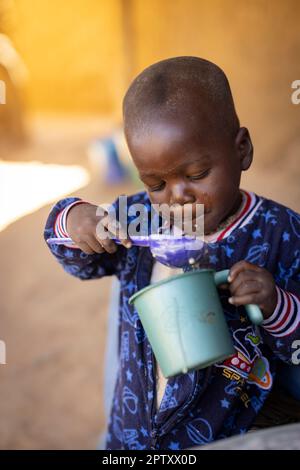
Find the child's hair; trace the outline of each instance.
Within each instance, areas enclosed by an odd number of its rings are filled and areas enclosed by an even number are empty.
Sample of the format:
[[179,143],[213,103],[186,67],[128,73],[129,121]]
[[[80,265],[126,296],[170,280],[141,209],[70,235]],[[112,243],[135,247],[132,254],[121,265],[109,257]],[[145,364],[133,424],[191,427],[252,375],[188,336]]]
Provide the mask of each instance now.
[[153,64],[140,73],[132,82],[124,98],[123,105],[123,110],[125,133],[136,133],[140,134],[147,130],[148,125],[162,115],[180,118],[183,114],[191,120],[196,119],[201,116],[218,132],[235,135],[239,127],[239,121],[235,109],[229,83],[225,74],[218,66],[204,59],[191,56],[184,56],[167,59]]

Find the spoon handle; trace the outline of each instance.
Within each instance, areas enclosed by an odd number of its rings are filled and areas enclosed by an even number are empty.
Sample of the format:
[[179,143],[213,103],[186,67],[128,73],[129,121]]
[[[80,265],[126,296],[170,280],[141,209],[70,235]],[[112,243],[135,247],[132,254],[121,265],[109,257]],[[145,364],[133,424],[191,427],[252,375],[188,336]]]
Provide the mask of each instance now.
[[[72,246],[76,246],[76,244],[71,238],[67,237],[52,237],[46,240],[49,245],[53,244],[60,245]],[[133,245],[140,246],[149,246],[149,237],[142,237],[134,236],[129,239],[132,241]],[[121,245],[121,241],[119,239],[115,238],[111,238],[116,244]]]

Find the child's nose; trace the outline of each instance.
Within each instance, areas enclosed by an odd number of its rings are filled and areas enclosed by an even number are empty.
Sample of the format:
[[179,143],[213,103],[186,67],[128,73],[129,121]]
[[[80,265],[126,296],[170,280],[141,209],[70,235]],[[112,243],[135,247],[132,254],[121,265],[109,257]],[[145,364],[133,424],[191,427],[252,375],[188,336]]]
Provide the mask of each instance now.
[[195,202],[195,198],[193,194],[192,193],[183,182],[179,182],[177,183],[172,185],[171,190],[170,199],[170,203],[171,205],[176,204],[182,205]]

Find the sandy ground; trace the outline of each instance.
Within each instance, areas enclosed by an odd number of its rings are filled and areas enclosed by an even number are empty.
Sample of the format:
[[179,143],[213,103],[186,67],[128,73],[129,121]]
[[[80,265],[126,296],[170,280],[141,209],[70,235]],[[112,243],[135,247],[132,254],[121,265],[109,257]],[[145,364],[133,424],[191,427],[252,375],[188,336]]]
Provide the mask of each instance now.
[[[49,253],[42,237],[44,225],[50,206],[46,206],[14,223],[0,233],[1,269],[0,297],[1,301],[0,338],[5,341],[7,350],[7,365],[0,365],[0,449],[62,449],[95,448],[98,437],[104,425],[102,398],[103,372],[103,358],[105,346],[107,313],[111,279],[107,278],[100,281],[83,282],[66,274]],[[65,122],[49,119],[35,123],[31,144],[25,149],[9,155],[10,160],[26,161],[35,160],[51,163],[87,165],[85,149],[90,138],[109,129],[110,124],[92,120]],[[132,187],[104,188],[96,178],[87,187],[75,193],[82,198],[93,201],[110,201],[120,192],[132,192]]]
[[[46,206],[30,215],[23,217],[0,233],[1,267],[0,298],[1,305],[0,324],[0,338],[6,342],[7,352],[7,365],[0,365],[0,449],[90,449],[95,448],[98,437],[104,425],[103,400],[103,358],[105,346],[110,279],[84,282],[67,275],[50,255],[42,238],[43,228],[50,206]],[[38,160],[51,163],[87,165],[85,149],[90,138],[109,129],[112,124],[94,119],[76,120],[42,119],[34,123],[31,143],[26,148],[7,155],[6,159],[24,161]],[[280,201],[299,211],[299,146],[295,146],[295,152],[290,151],[283,162],[277,162],[271,169],[256,165],[243,181],[243,186]],[[75,193],[85,199],[99,202],[112,200],[117,193],[132,192],[132,187],[104,188],[95,177],[89,186]]]

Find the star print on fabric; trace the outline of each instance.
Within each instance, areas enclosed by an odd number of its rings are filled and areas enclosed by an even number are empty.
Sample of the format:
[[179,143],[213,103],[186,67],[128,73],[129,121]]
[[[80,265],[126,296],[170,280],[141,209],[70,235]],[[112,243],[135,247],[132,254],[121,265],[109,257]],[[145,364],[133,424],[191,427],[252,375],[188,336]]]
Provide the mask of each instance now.
[[228,401],[225,397],[223,400],[220,400],[222,408],[229,408],[230,403]]
[[259,229],[257,229],[252,232],[252,237],[255,239],[262,237],[261,230]]
[[265,219],[266,222],[268,222],[273,216],[272,212],[269,210],[267,211],[263,214],[262,215]]
[[132,380],[133,375],[130,370],[131,369],[127,369],[126,374],[127,380],[131,382]]
[[74,257],[74,254],[72,250],[66,250],[65,255],[67,256],[65,257],[72,258]]
[[226,246],[222,248],[226,249],[225,250],[227,257],[229,257],[229,259],[234,252],[234,249],[233,249],[228,246]]
[[180,450],[180,446],[179,442],[174,442],[172,440],[168,447],[171,450]]
[[209,262],[212,264],[217,264],[218,260],[217,256],[216,255],[213,255],[209,256]]
[[144,437],[148,437],[148,432],[143,426],[142,428],[141,426],[140,431]]
[[283,241],[289,241],[290,239],[290,234],[289,233],[285,231],[283,234]]
[[136,287],[134,282],[132,281],[131,281],[126,285],[128,286],[126,286],[129,292],[131,293],[135,290],[135,286]]

